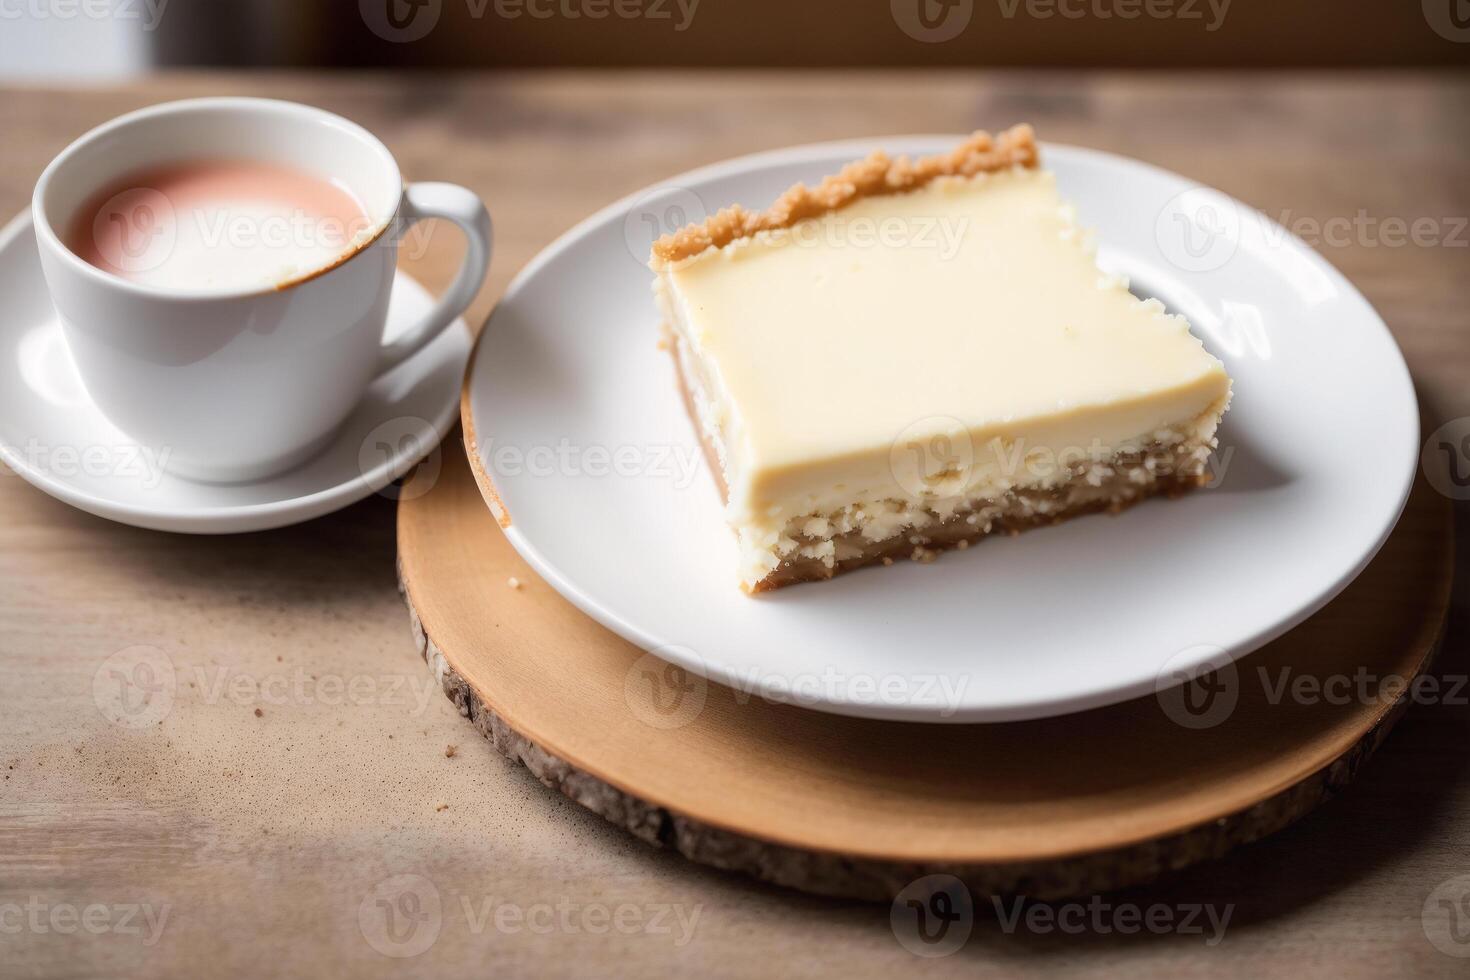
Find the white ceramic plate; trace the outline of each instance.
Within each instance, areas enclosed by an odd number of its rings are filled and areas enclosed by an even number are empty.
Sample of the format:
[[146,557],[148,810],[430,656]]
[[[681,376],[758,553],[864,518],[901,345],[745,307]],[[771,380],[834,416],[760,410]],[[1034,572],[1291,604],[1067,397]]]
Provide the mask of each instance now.
[[[260,530],[302,522],[336,510],[377,492],[396,493],[390,485],[433,450],[452,427],[459,388],[471,343],[468,328],[459,320],[417,355],[376,380],[330,446],[314,458],[288,472],[262,480],[231,485],[196,483],[165,472],[159,460],[116,429],[89,399],[72,361],[41,274],[31,219],[24,213],[0,231],[0,460],[30,483],[75,507],[109,519],[146,528],[188,533],[229,533]],[[421,318],[434,301],[421,285],[400,271],[395,281],[385,335],[391,339]]]
[[763,206],[796,180],[812,181],[875,147],[916,154],[946,150],[960,137],[911,137],[796,148],[743,158],[686,174],[604,210],[559,239],[518,276],[499,305],[472,362],[463,408],[481,472],[501,498],[513,546],[561,593],[604,625],[659,656],[744,692],[846,714],[924,721],[1000,721],[1061,714],[1144,695],[1254,650],[1316,611],[1360,571],[1391,531],[1407,496],[1418,450],[1418,409],[1405,363],[1383,321],[1330,264],[1260,213],[1221,194],[1140,162],[1079,148],[1047,146],[1043,158],[1086,225],[1097,229],[1101,262],[1187,318],[1235,379],[1235,401],[1221,432],[1220,485],[1175,501],[1153,500],[1114,518],[1089,517],[947,554],[932,564],[901,563],[751,598],[735,584],[735,548],[676,390],[670,357],[656,349],[657,319],[644,260],[653,234],[735,201]]

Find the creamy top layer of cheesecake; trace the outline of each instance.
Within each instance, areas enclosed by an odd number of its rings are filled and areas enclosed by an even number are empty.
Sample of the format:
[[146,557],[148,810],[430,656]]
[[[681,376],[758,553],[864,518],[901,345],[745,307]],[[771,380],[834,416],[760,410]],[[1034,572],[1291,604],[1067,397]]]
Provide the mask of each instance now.
[[[1045,462],[1145,442],[1163,427],[1196,426],[1208,442],[1231,387],[1222,365],[1190,334],[1187,321],[1129,293],[1124,282],[1103,275],[1048,172],[1018,168],[970,177],[942,177],[908,192],[863,198],[837,210],[670,262],[658,263],[660,299],[696,370],[708,414],[722,441],[731,519],[775,527],[791,517],[843,507],[855,500],[960,495],[1047,481]],[[910,448],[955,456],[953,472],[928,472],[918,489],[904,459]]]

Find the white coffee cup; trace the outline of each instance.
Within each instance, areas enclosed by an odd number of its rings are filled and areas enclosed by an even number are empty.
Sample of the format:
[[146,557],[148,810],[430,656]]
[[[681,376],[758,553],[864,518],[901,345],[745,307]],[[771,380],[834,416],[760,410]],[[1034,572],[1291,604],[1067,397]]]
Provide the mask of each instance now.
[[[403,184],[398,164],[385,146],[367,130],[330,112],[289,102],[247,98],[209,98],[162,104],[122,116],[80,137],[47,166],[36,187],[31,207],[44,276],[81,378],[96,405],[130,438],[158,450],[170,469],[186,477],[210,481],[245,481],[293,467],[325,447],[374,379],[420,350],[465,311],[484,281],[491,249],[491,222],[482,200],[464,187],[440,183]],[[333,178],[347,186],[365,206],[369,227],[358,250],[324,270],[285,284],[256,289],[165,288],[127,280],[88,263],[69,249],[61,236],[100,188],[145,168],[207,158],[259,160]],[[463,229],[469,245],[456,279],[423,320],[389,344],[383,338],[399,243],[409,226],[428,218],[448,219]]]

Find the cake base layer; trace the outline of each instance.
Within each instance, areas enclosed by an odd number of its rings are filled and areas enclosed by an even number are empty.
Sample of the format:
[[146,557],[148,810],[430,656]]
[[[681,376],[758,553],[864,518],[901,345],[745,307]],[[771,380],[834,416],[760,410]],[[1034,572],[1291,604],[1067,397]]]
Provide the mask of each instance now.
[[1096,486],[1081,475],[1052,488],[1015,490],[981,510],[956,515],[918,531],[912,531],[879,541],[867,541],[859,530],[832,538],[835,554],[830,564],[822,558],[806,557],[785,560],[749,590],[754,594],[804,582],[825,580],[842,573],[873,564],[890,565],[899,560],[931,562],[946,550],[963,549],[982,538],[1001,533],[1014,535],[1031,528],[1057,524],[1076,516],[1100,512],[1117,513],[1154,495],[1178,496],[1207,482],[1209,476],[1176,471],[1157,477],[1149,475],[1140,482],[1139,473],[1149,474],[1148,460],[1173,462],[1181,447],[1156,445],[1138,454],[1115,458],[1104,465],[1115,472]]

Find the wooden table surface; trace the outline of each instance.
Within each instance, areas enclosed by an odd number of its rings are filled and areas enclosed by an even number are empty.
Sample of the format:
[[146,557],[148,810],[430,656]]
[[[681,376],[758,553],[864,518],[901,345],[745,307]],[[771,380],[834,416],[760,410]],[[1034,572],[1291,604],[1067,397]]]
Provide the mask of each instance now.
[[[380,496],[298,528],[224,538],[172,536],[110,524],[55,501],[6,472],[0,489],[0,976],[87,976],[493,974],[883,975],[920,965],[891,932],[887,908],[808,897],[702,869],[640,843],[541,786],[480,739],[437,689],[414,650],[394,576],[394,502]],[[381,134],[412,178],[461,181],[489,202],[499,237],[490,280],[471,317],[479,324],[513,273],[566,228],[616,197],[695,165],[797,142],[904,132],[956,132],[1030,119],[1046,138],[1130,154],[1222,188],[1311,239],[1378,307],[1402,345],[1418,386],[1427,432],[1470,411],[1470,77],[1462,74],[1167,74],[567,73],[479,76],[171,75],[105,89],[0,91],[0,214],[20,212],[44,163],[84,129],[131,108],[194,94],[260,94],[308,101],[348,115]],[[1452,695],[1414,706],[1350,791],[1278,836],[1155,886],[1086,902],[1054,927],[983,914],[964,949],[923,967],[950,975],[1463,976],[1469,964],[1429,942],[1422,912],[1438,886],[1470,870],[1470,719],[1464,590],[1459,586],[1438,671]],[[177,688],[158,724],[134,729],[104,718],[93,690],[107,657],[141,644],[173,666]],[[1121,934],[1109,925],[1124,908],[1166,907],[1179,922],[1197,905],[1231,917],[1221,939],[1210,927]],[[414,271],[442,283],[456,256],[454,235],[434,235]],[[411,874],[424,906],[376,907],[376,884]],[[1454,911],[1466,942],[1450,950],[1470,955],[1470,905]],[[383,937],[386,914],[422,931]],[[1429,230],[1407,243],[1391,219]]]

